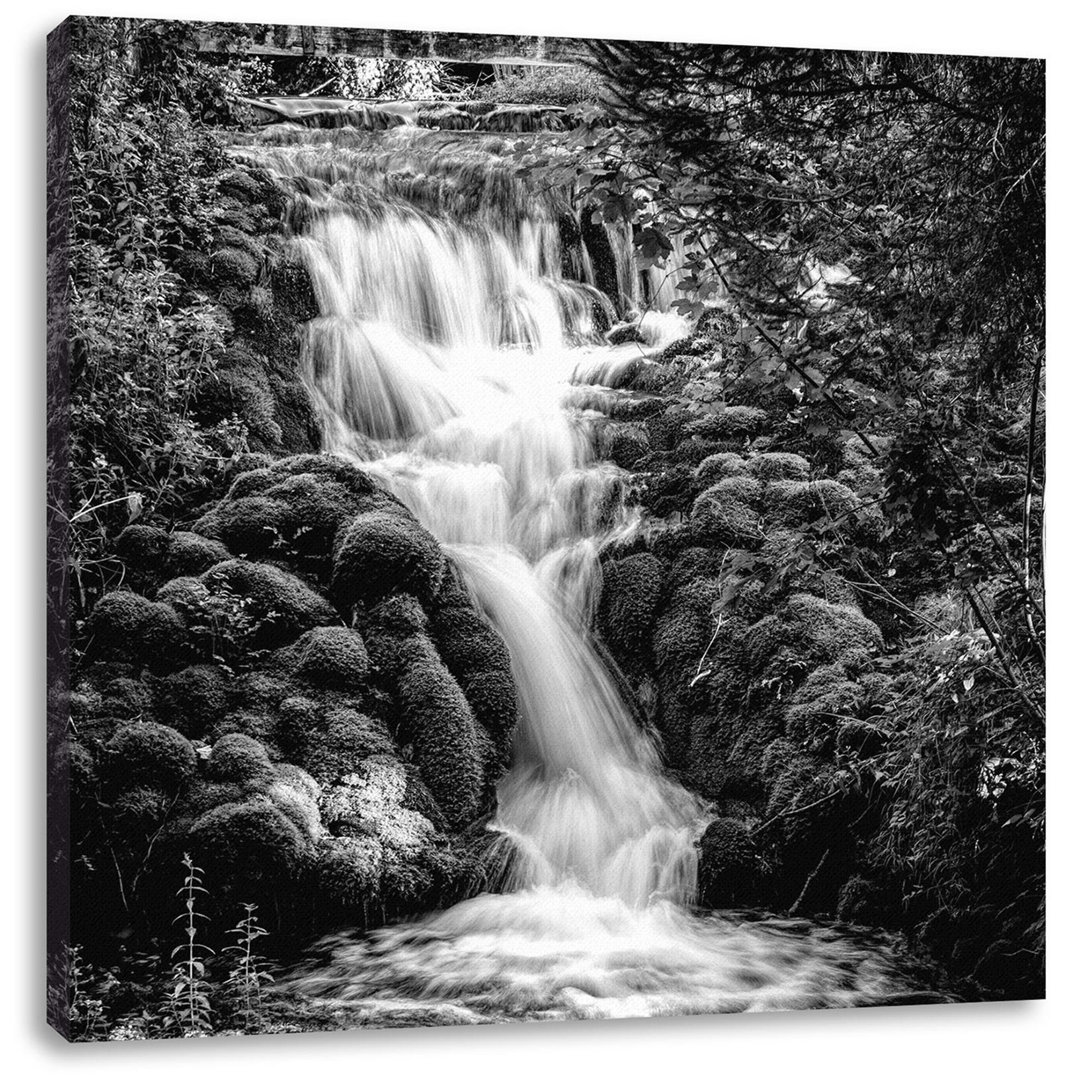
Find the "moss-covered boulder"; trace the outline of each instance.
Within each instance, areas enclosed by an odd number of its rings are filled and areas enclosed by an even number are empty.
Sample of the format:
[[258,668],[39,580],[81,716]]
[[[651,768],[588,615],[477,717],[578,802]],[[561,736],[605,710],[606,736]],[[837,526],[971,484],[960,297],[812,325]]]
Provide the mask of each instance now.
[[233,694],[228,677],[218,665],[201,664],[186,667],[161,679],[157,685],[156,704],[158,714],[190,738],[197,738],[213,724],[222,719],[231,706]]
[[366,682],[370,672],[370,661],[362,636],[350,628],[342,626],[315,627],[301,636],[292,648],[297,675],[317,686],[356,691],[361,689]]
[[518,702],[510,655],[505,643],[489,622],[466,602],[444,603],[433,612],[430,627],[440,657],[462,689],[477,720],[488,731],[500,761],[507,762],[512,733],[518,718]]
[[697,466],[694,473],[695,478],[705,484],[712,484],[731,477],[747,475],[748,471],[746,461],[742,455],[729,451],[707,455]]
[[770,525],[797,527],[823,518],[842,535],[851,535],[857,529],[859,500],[852,490],[835,480],[827,479],[809,481],[790,479],[773,480],[765,486],[764,513]]
[[727,816],[711,822],[699,842],[699,901],[709,907],[749,906],[760,901],[763,870],[762,857],[751,831],[746,822]]
[[767,414],[761,409],[753,406],[739,405],[729,405],[716,412],[692,421],[686,427],[687,433],[693,436],[711,439],[736,440],[751,439],[760,433],[767,420]]
[[459,828],[471,822],[481,811],[487,768],[492,756],[492,740],[478,723],[466,697],[434,649],[415,646],[399,676],[397,690],[409,738],[414,748],[413,758],[424,781],[436,798],[451,826]]
[[346,706],[334,707],[304,734],[297,757],[303,768],[321,783],[336,782],[357,771],[362,762],[373,755],[393,753],[395,748],[385,724]]
[[855,607],[831,602],[811,594],[797,593],[788,598],[774,613],[761,619],[747,630],[743,643],[747,664],[752,670],[761,671],[782,652],[800,660],[807,666],[833,662],[849,650],[869,652],[879,651],[883,645],[881,630]]
[[122,725],[104,747],[108,771],[113,778],[125,786],[147,785],[174,793],[186,785],[197,773],[197,757],[191,743],[175,729],[153,721],[144,721]]
[[108,593],[99,600],[92,613],[90,621],[91,649],[98,656],[156,668],[173,666],[180,656],[184,636],[183,625],[176,611],[168,604],[150,600],[139,594],[125,590]]
[[270,648],[291,642],[312,627],[339,624],[340,618],[331,603],[294,575],[274,565],[233,559],[217,565],[202,575],[199,580],[215,598],[237,601],[234,624],[252,648]]
[[694,502],[691,512],[691,523],[696,541],[700,543],[748,548],[759,546],[763,538],[761,519],[762,497],[761,484],[747,476],[732,476],[717,482],[700,494]]
[[411,593],[425,603],[431,602],[437,594],[444,570],[444,559],[437,541],[408,513],[383,510],[360,514],[344,529],[334,551],[332,586],[335,598],[341,607],[348,608],[358,604],[368,604],[396,591]]
[[659,559],[650,553],[644,552],[619,559],[608,560],[603,565],[602,589],[598,613],[598,623],[605,640],[615,645],[625,652],[632,653],[648,640],[662,595],[664,568]]
[[252,902],[269,900],[278,892],[291,886],[313,850],[312,841],[267,794],[257,793],[242,801],[223,803],[201,815],[182,839],[198,865],[204,869],[204,879],[214,890],[217,896]]
[[223,501],[196,524],[195,531],[222,541],[233,553],[256,557],[272,553],[280,557],[319,560],[329,557],[340,528],[363,509],[393,505],[394,501],[357,467],[340,459],[306,455],[240,473]]
[[810,464],[805,458],[797,454],[777,452],[767,452],[751,456],[746,463],[746,469],[751,475],[764,482],[787,480],[802,482],[810,481]]
[[208,777],[221,783],[250,784],[268,784],[273,777],[274,771],[264,745],[256,739],[241,733],[225,734],[215,742],[208,759]]

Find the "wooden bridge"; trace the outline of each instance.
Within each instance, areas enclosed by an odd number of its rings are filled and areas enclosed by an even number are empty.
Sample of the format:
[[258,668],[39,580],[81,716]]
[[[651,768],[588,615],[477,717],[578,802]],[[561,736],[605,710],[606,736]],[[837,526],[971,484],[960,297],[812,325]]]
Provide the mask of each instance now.
[[206,52],[239,52],[270,57],[297,57],[327,55],[408,59],[427,58],[453,63],[473,63],[497,65],[538,65],[561,66],[573,63],[586,54],[588,40],[575,38],[346,28],[340,27],[267,24],[246,24],[250,40],[239,43],[234,32],[217,38],[211,29],[201,37],[199,49]]

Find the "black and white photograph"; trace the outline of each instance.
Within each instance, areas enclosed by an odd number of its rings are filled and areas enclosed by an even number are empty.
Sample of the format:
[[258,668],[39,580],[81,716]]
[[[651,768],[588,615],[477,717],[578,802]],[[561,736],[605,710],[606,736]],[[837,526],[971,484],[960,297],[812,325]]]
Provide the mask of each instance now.
[[[117,1042],[330,1032],[708,1016],[905,1006],[956,1007],[1045,997],[1046,679],[1046,61],[1038,57],[650,40],[611,35],[536,34],[199,21],[163,7],[163,18],[71,15],[49,34],[47,50],[47,704],[48,1024],[70,1042]],[[364,8],[338,17],[394,23],[394,10]],[[695,35],[672,18],[654,37]]]

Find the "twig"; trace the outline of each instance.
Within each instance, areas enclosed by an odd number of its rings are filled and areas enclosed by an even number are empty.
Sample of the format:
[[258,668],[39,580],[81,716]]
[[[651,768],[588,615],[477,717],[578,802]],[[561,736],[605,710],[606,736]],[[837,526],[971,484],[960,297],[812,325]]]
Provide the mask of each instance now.
[[718,615],[716,627],[710,640],[699,662],[695,675],[691,680],[688,686],[692,687],[702,678],[711,673],[711,670],[703,672],[702,670],[705,660],[716,641],[724,619],[722,610]]
[[797,815],[815,807],[835,797],[841,793],[842,789],[836,788],[822,797],[810,803],[796,808],[783,811],[767,821],[751,832],[751,836],[757,835],[769,826],[782,818]]
[[820,871],[826,860],[831,852],[831,848],[827,848],[818,863],[808,876],[798,896],[791,906],[788,910],[787,914],[791,915],[795,913],[801,904],[810,885]]

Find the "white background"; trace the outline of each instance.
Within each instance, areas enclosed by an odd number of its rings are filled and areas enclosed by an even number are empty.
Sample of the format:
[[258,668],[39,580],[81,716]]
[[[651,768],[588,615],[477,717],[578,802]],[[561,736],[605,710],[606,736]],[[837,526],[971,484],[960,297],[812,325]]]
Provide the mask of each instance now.
[[[412,0],[408,5],[182,0],[63,5],[14,1],[0,26],[4,91],[1,98],[5,247],[1,268],[5,306],[0,431],[4,441],[0,487],[0,636],[5,675],[0,703],[0,755],[6,841],[0,851],[0,1065],[6,1075],[198,1077],[302,1077],[330,1073],[358,1078],[481,1078],[505,1072],[514,1080],[648,1076],[669,1080],[771,1076],[1006,1080],[1077,1075],[1077,953],[1075,928],[1079,717],[1072,682],[1076,577],[1071,537],[1077,500],[1072,432],[1077,427],[1076,144],[1080,135],[1075,88],[1080,42],[1061,6],[1038,0],[948,5],[941,0],[723,3],[672,2],[634,9],[586,0],[550,0],[533,8],[485,0]],[[1043,1002],[482,1028],[348,1033],[159,1043],[67,1046],[44,1026],[44,602],[44,111],[45,33],[71,12],[422,29],[1039,56],[1049,58],[1050,208],[1050,477],[1049,481],[1051,889],[1048,1001]]]

